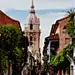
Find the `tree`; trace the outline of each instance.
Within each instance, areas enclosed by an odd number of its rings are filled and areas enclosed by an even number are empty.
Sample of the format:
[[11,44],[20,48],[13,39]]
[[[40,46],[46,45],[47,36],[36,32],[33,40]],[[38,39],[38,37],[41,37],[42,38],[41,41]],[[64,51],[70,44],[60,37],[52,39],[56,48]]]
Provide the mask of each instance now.
[[75,33],[75,16],[74,18],[75,12],[71,11],[67,12],[69,13],[70,20],[68,25],[67,23],[66,29],[67,33],[68,33],[72,40],[72,44],[74,44],[75,42],[75,35],[74,37]]
[[[1,71],[0,69],[1,73],[0,71],[1,74],[0,75],[3,75],[4,69],[5,71],[7,67],[8,68],[7,64],[10,63],[12,64],[12,68],[13,70],[12,75],[21,75],[21,71],[24,65],[22,65],[26,62],[25,59],[26,55],[25,57],[25,53],[23,53],[22,47],[23,43],[22,45],[23,41],[23,36],[21,31],[13,25],[8,25],[6,26],[2,25],[4,26],[0,26],[0,67]],[[25,48],[24,50],[26,50]]]

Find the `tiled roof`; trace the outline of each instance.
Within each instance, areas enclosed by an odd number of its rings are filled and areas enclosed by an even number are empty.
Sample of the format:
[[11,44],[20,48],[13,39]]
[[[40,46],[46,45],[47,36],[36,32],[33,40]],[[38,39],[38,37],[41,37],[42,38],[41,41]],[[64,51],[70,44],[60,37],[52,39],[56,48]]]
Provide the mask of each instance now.
[[[69,16],[65,16],[67,17],[64,17],[56,21],[56,23],[52,25],[51,32],[50,34],[54,33],[58,27],[59,26],[59,22],[69,18]],[[71,13],[74,15],[75,15],[75,12]]]
[[15,25],[21,30],[20,22],[11,18],[4,13],[0,10],[0,25],[1,25],[14,24]]
[[59,26],[59,22],[64,20],[70,17],[68,16],[65,17],[60,19],[56,21],[56,23],[52,25],[51,32],[50,34],[54,33],[58,27]]

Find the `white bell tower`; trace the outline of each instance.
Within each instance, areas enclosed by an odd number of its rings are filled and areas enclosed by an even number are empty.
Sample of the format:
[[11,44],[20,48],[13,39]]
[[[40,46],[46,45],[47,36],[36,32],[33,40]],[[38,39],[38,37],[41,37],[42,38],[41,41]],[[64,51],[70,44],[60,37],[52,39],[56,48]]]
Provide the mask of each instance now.
[[36,59],[41,60],[40,53],[40,22],[39,18],[35,15],[34,5],[33,0],[32,1],[30,12],[28,17],[27,18],[27,23],[25,25],[25,29],[24,30],[25,36],[28,36],[29,46],[29,48],[28,48],[30,52],[31,52],[33,57]]

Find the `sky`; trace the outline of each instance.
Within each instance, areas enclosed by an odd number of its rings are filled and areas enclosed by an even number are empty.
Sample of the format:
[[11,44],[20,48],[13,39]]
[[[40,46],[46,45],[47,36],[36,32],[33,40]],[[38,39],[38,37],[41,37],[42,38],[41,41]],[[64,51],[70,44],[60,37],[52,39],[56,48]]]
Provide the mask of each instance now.
[[[37,17],[41,18],[40,19],[40,23],[41,35],[40,39],[41,37],[40,41],[41,39],[40,45],[41,49],[41,53],[43,48],[44,42],[45,37],[49,36],[52,24],[54,24],[56,21],[57,20],[61,18],[62,18],[67,15],[67,11],[69,11],[71,9],[75,10],[75,0],[34,0],[34,3]],[[0,0],[0,10],[4,11],[7,15],[19,21],[20,21],[21,26],[23,29],[25,22],[25,21],[29,13],[30,8],[31,4],[31,0]]]

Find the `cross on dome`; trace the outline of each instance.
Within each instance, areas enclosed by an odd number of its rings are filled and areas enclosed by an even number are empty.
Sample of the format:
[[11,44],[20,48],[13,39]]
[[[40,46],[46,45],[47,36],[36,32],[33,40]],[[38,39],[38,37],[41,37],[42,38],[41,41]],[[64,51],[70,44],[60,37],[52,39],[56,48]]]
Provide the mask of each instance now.
[[37,25],[41,24],[40,23],[40,21],[38,17],[36,16],[34,6],[34,2],[35,1],[31,0],[31,4],[30,8],[31,6],[30,12],[26,20],[26,24],[30,25],[31,23]]
[[34,5],[33,0],[32,1],[31,9],[32,8],[34,8]]
[[35,13],[34,7],[34,3],[33,0],[32,0],[31,4],[32,2],[31,7],[30,13]]

